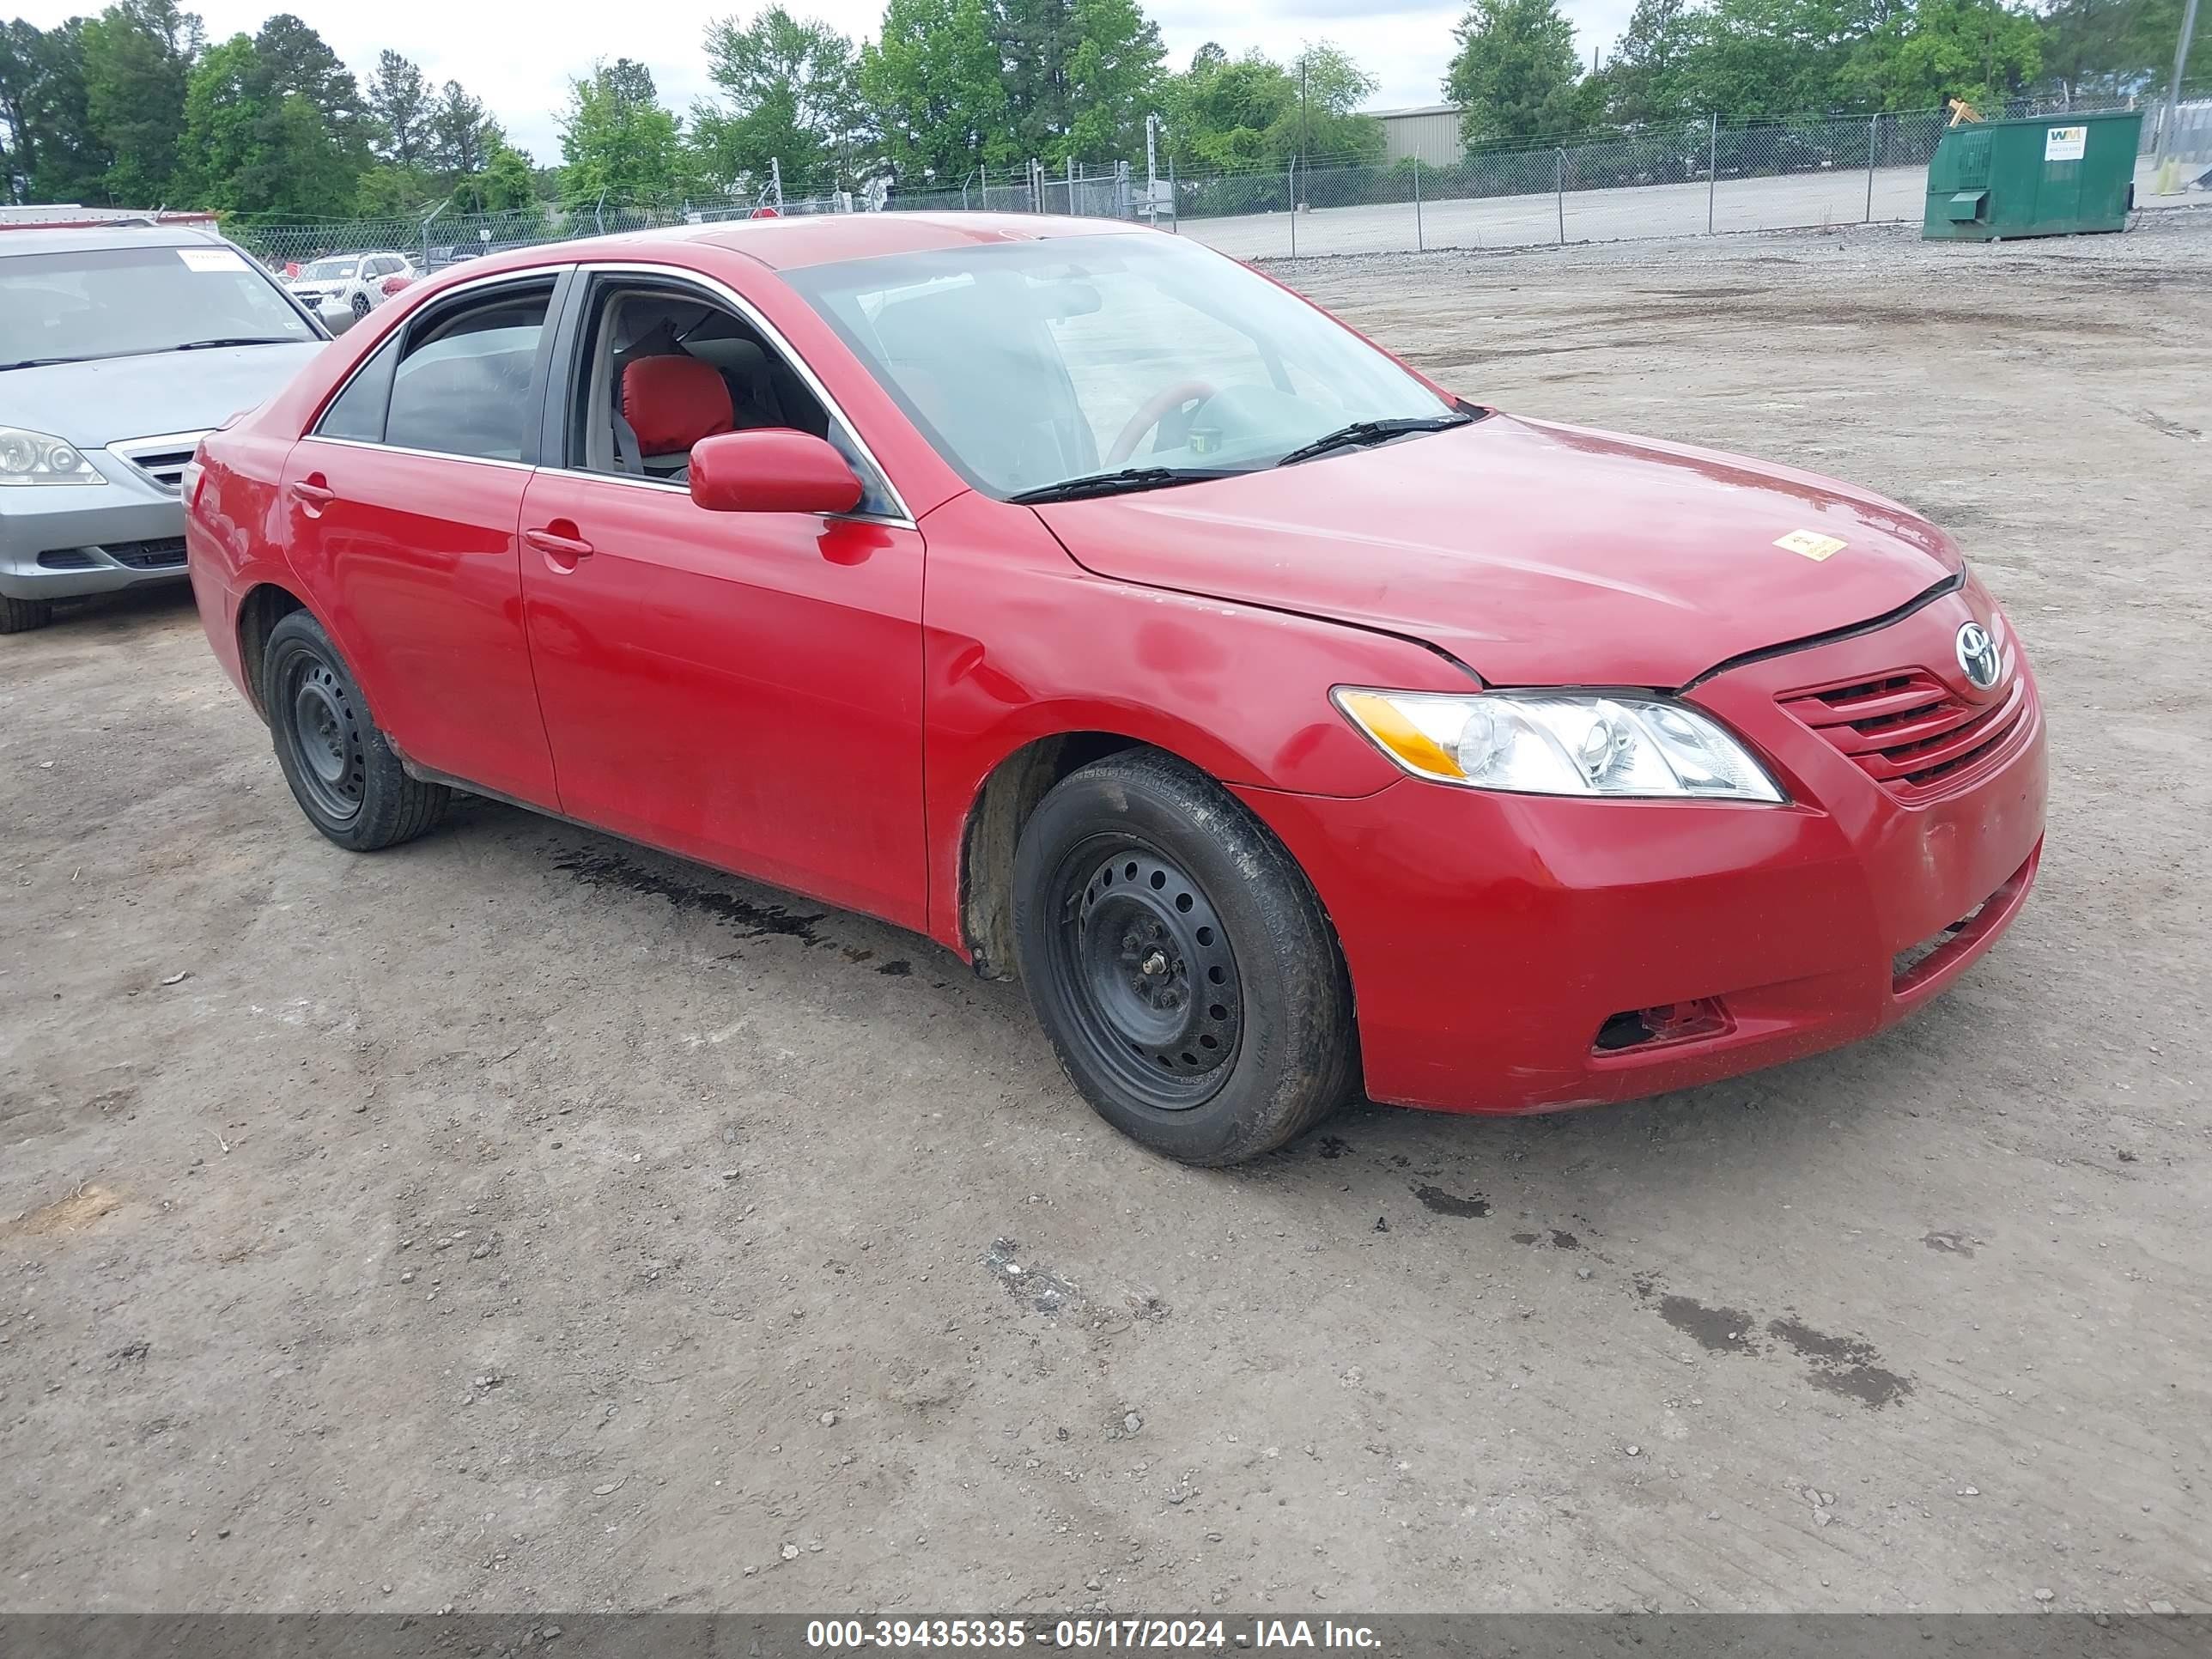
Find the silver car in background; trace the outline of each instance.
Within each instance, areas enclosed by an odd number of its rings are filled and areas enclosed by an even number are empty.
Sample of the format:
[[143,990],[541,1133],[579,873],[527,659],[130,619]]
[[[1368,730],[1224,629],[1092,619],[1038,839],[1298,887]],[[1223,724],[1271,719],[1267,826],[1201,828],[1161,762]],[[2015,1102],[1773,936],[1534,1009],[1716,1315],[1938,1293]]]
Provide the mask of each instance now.
[[141,225],[42,229],[0,228],[0,633],[16,633],[49,622],[52,601],[185,577],[180,478],[203,434],[274,395],[329,337],[327,331],[262,267],[210,231],[173,226]]
[[332,255],[310,262],[286,282],[290,294],[337,332],[365,317],[386,297],[383,285],[392,276],[418,276],[413,262],[404,254],[386,251]]

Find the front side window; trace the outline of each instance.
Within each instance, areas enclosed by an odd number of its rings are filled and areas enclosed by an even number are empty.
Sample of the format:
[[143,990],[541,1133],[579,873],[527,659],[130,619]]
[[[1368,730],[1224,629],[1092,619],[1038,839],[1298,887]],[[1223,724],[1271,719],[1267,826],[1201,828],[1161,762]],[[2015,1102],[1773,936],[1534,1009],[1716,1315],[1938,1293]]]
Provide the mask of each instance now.
[[969,246],[797,269],[785,276],[840,335],[949,462],[981,489],[1004,498],[1117,467],[1150,466],[1213,472],[1259,469],[1352,423],[1465,418],[1398,363],[1302,301],[1239,264],[1173,237],[1135,234]]
[[638,283],[626,278],[602,277],[593,290],[570,407],[569,465],[575,469],[683,485],[688,483],[690,447],[704,438],[731,431],[786,428],[825,439],[842,454],[863,483],[862,513],[886,516],[897,511],[886,485],[860,449],[775,343],[730,306],[687,284]]
[[272,280],[234,247],[201,242],[184,246],[99,247],[76,252],[11,255],[0,245],[0,368],[148,355],[207,346],[319,340],[325,337],[281,292]]
[[398,447],[509,461],[521,461],[538,416],[529,395],[551,295],[550,283],[522,291],[509,290],[453,310],[440,312],[410,325],[392,377],[382,441]]

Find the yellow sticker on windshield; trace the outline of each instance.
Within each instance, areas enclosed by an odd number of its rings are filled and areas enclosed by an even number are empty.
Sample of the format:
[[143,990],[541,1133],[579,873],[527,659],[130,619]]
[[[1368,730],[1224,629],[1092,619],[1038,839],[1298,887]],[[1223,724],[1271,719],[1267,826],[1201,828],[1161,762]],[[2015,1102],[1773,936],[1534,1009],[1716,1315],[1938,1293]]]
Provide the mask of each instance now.
[[1848,544],[1842,539],[1804,530],[1796,530],[1778,538],[1773,544],[1815,562],[1825,561]]

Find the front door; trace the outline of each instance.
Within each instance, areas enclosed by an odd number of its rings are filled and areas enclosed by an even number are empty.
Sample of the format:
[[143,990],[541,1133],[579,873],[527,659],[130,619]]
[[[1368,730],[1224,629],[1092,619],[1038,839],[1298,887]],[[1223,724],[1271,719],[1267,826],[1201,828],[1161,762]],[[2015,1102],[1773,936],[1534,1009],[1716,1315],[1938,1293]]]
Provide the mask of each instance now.
[[[522,582],[538,687],[565,814],[656,846],[919,929],[925,923],[921,773],[921,535],[895,510],[852,516],[706,512],[681,483],[655,473],[611,441],[623,353],[639,341],[663,355],[690,355],[714,368],[732,397],[707,424],[776,422],[827,433],[836,419],[780,356],[781,343],[726,305],[711,322],[697,321],[705,292],[684,283],[602,273],[578,307],[570,467],[533,473],[522,501]],[[627,425],[651,453],[690,441],[672,410],[630,408]],[[661,331],[657,303],[681,328]]]

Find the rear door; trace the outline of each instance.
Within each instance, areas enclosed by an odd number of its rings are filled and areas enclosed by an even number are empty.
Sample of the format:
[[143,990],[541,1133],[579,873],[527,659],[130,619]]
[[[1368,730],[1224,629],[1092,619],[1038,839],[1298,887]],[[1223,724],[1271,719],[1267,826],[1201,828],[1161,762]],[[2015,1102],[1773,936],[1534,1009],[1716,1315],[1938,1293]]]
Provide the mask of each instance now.
[[534,806],[557,805],[551,760],[535,691],[523,622],[518,532],[521,502],[535,463],[551,330],[546,325],[562,277],[542,274],[471,284],[425,308],[360,368],[289,457],[283,495],[293,562],[359,678],[377,721],[407,757],[426,769]]
[[[551,409],[543,468],[531,477],[523,517],[522,578],[538,682],[566,814],[657,846],[918,928],[926,921],[921,781],[922,537],[826,393],[766,322],[729,289],[665,269],[580,270]],[[855,465],[871,496],[851,515],[715,513],[696,507],[684,484],[636,475],[595,434],[612,421],[611,361],[620,306],[661,300],[680,307],[687,353],[720,364],[757,344],[770,355],[776,421],[830,438]]]

